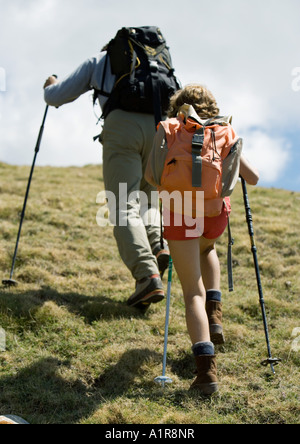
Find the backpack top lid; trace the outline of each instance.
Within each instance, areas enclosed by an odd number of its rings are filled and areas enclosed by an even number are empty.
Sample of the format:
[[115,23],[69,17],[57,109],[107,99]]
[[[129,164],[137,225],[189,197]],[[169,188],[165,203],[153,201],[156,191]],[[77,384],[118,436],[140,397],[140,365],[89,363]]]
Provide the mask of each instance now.
[[193,106],[188,104],[183,104],[180,108],[178,112],[178,117],[183,117],[183,120],[188,121],[186,120],[190,119],[194,120],[202,126],[209,126],[217,124],[217,125],[226,126],[232,123],[232,116],[219,116],[208,119],[201,119],[197,113],[196,112]]
[[[133,51],[139,51],[138,58],[144,58],[150,56],[156,56],[158,51],[159,52],[166,48],[166,42],[159,28],[152,26],[146,26],[137,28],[133,27],[127,28],[124,27],[118,31],[115,37],[109,42],[107,50],[110,58],[112,72],[119,78],[129,71],[131,71],[131,64],[134,57]],[[171,64],[170,60],[167,61]]]
[[142,27],[125,27],[119,30],[116,36],[116,38],[120,37],[129,38],[143,45],[146,45],[155,48],[161,45],[166,43],[166,42],[159,28],[154,26],[144,26]]
[[116,77],[116,81],[113,89],[104,107],[102,117],[106,118],[110,112],[116,109],[121,109],[125,111],[149,114],[154,114],[155,118],[155,123],[158,124],[162,117],[168,110],[170,98],[180,87],[179,82],[174,74],[174,70],[170,53],[163,36],[159,28],[152,26],[137,27],[121,28],[107,46],[107,53],[110,61],[111,71]]

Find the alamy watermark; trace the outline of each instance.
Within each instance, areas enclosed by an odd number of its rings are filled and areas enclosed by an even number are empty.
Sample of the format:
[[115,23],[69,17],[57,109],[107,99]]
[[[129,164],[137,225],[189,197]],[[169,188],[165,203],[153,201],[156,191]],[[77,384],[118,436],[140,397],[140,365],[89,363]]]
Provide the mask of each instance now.
[[[0,93],[2,92],[6,92],[6,72],[4,68],[0,67]],[[1,113],[1,108],[0,110],[0,120],[2,116]]]
[[0,352],[2,352],[6,351],[6,333],[4,329],[0,327]]
[[299,352],[300,350],[300,327],[297,327],[296,329],[295,327],[292,333],[292,336],[291,336],[293,340],[292,343],[291,347],[291,351],[295,352]]
[[159,200],[161,200],[163,205],[163,218],[165,227],[171,226],[180,227],[184,226],[186,229],[186,237],[198,237],[202,235],[204,230],[204,191],[186,191],[183,193],[176,191],[171,192],[165,191],[160,192],[156,191],[152,191],[149,197],[144,191],[134,191],[128,194],[128,188],[126,183],[120,183],[117,197],[112,191],[101,191],[97,197],[96,202],[101,205],[96,218],[97,223],[99,227],[114,226],[122,227],[126,226],[137,227],[142,225],[147,226],[160,226]]
[[0,67],[0,92],[5,92],[6,90],[6,72],[4,68]]
[[294,67],[291,74],[293,78],[291,86],[293,91],[298,92],[300,91],[300,67]]

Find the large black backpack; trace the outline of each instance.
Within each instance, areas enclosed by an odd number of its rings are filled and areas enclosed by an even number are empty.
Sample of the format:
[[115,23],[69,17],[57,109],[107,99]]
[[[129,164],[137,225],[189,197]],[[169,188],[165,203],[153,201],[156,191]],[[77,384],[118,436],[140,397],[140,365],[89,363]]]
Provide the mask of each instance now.
[[[112,73],[116,76],[116,83],[103,109],[103,118],[107,117],[109,113],[115,109],[120,109],[128,111],[154,114],[156,123],[162,120],[162,116],[167,112],[169,105],[169,98],[181,87],[175,76],[170,53],[165,40],[159,28],[155,27],[140,27],[138,28],[123,28],[119,30],[115,38],[108,43],[107,52],[110,60]],[[104,73],[102,86],[104,85],[105,75]],[[97,93],[102,93],[103,87],[101,91],[97,91]]]

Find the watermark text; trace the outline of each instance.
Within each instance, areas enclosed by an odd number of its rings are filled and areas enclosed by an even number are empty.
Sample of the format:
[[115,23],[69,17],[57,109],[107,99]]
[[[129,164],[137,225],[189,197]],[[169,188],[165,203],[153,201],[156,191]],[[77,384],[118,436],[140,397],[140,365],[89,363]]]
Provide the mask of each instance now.
[[296,92],[299,92],[300,90],[300,67],[295,67],[294,69],[293,67],[292,74],[293,79],[292,82],[292,90]]
[[6,350],[6,334],[4,329],[0,327],[0,352],[5,352]]
[[300,327],[297,327],[296,329],[295,327],[292,333],[292,337],[293,339],[291,347],[291,351],[295,352],[299,352],[300,350]]
[[[4,68],[0,67],[0,93],[2,92],[6,92],[6,72]],[[0,121],[2,117],[2,116],[0,111]],[[1,111],[1,108],[0,110]]]
[[128,194],[128,188],[126,183],[120,183],[117,195],[110,191],[100,191],[95,202],[101,206],[97,213],[96,219],[98,226],[102,227],[113,226],[124,227],[153,226],[160,227],[160,219],[159,200],[162,200],[163,210],[163,223],[165,227],[185,227],[186,231],[186,237],[199,237],[203,234],[204,228],[204,191],[198,191],[195,192],[189,191],[182,192],[178,191],[169,192],[165,191],[160,192],[156,191],[152,191],[149,197],[144,191],[134,191]]
[[6,90],[6,72],[4,68],[0,67],[0,92],[5,92]]

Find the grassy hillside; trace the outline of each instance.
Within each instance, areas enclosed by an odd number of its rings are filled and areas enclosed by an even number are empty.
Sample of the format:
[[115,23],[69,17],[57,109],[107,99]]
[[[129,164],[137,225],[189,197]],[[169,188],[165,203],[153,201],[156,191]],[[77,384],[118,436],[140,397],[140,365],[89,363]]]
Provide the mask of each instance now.
[[[89,166],[84,168],[36,168],[14,276],[21,284],[15,289],[0,288],[0,326],[6,331],[6,352],[0,352],[0,414],[16,414],[35,424],[60,423],[128,423],[200,424],[205,423],[299,423],[300,373],[300,350],[292,334],[300,324],[300,251],[299,218],[300,194],[273,189],[249,188],[249,193],[269,322],[273,355],[282,358],[283,362],[277,369],[277,377],[271,377],[269,369],[259,364],[267,355],[254,271],[240,185],[236,189],[233,198],[232,230],[235,238],[234,255],[235,293],[227,292],[226,259],[226,235],[218,247],[223,271],[224,319],[227,344],[218,349],[219,374],[221,385],[220,393],[210,399],[202,399],[188,392],[193,376],[194,365],[185,324],[183,299],[176,273],[173,286],[167,374],[175,381],[164,391],[152,381],[161,374],[165,308],[165,303],[154,305],[144,316],[124,303],[133,291],[134,283],[129,273],[120,260],[111,229],[98,227],[95,218],[99,208],[95,197],[103,188],[101,167]],[[29,167],[14,167],[0,164],[0,279],[8,277],[29,171]]]

